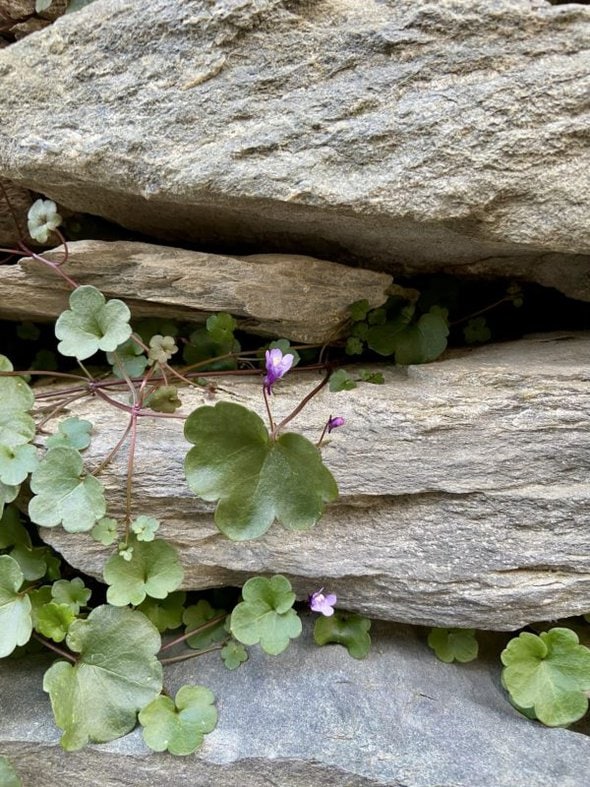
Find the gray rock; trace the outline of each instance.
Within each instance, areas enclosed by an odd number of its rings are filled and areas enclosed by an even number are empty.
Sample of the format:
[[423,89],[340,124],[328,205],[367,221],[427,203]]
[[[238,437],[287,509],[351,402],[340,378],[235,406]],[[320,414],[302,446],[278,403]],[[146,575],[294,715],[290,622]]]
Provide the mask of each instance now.
[[[32,202],[31,194],[25,189],[20,187],[9,181],[0,178],[0,246],[12,248],[19,242],[21,232],[26,241],[34,243],[28,235],[27,224],[27,214]],[[2,279],[7,274],[8,268],[2,268]],[[20,233],[15,226],[15,217],[19,224]],[[6,256],[4,252],[0,252],[0,260]],[[10,202],[10,207],[7,203],[6,196]]]
[[364,0],[297,0],[100,0],[82,12],[63,17],[45,31],[0,53],[0,91],[4,105],[0,136],[0,173],[45,193],[70,208],[98,214],[145,233],[179,243],[184,239],[226,252],[241,250],[291,252],[404,272],[463,268],[486,274],[500,269],[508,276],[547,280],[573,297],[589,299],[590,201],[588,108],[590,8],[577,3],[558,6],[526,0]]
[[[301,598],[323,585],[339,595],[343,606],[376,617],[426,625],[513,629],[535,620],[550,620],[590,610],[590,487],[589,482],[590,335],[546,336],[450,354],[446,360],[416,367],[384,367],[385,385],[365,385],[350,392],[331,394],[325,390],[310,402],[292,427],[315,441],[330,413],[345,416],[346,426],[333,433],[322,454],[340,485],[341,496],[311,532],[288,532],[276,523],[260,540],[232,543],[215,529],[211,506],[195,498],[184,483],[183,459],[190,445],[182,438],[182,420],[142,418],[135,461],[133,514],[148,513],[163,520],[162,535],[177,545],[185,568],[184,586],[195,589],[243,583],[251,574],[280,572],[289,576]],[[86,455],[91,467],[108,454],[127,423],[127,414],[96,400],[82,400],[71,405],[70,412],[95,423],[93,442]],[[42,536],[79,569],[100,577],[105,558],[112,553],[84,534],[69,534],[59,528],[42,530]],[[273,399],[276,417],[288,414],[318,380],[294,373],[282,381]],[[124,511],[126,455],[123,450],[101,476],[106,486],[110,513],[121,519]],[[264,417],[260,380],[232,379],[217,396],[252,408]],[[182,391],[183,413],[213,401],[194,389]]]
[[[274,337],[279,336],[310,344],[330,342],[338,337],[349,318],[347,307],[355,301],[367,299],[373,309],[385,303],[391,279],[388,275],[303,256],[271,254],[237,258],[135,242],[79,241],[68,245],[68,260],[63,269],[79,283],[94,285],[109,297],[125,298],[134,316],[159,316],[173,319],[204,322],[213,312],[229,312],[241,318],[245,329],[251,332]],[[67,306],[68,286],[56,287],[56,273],[31,258],[22,258],[18,264],[5,269],[0,280],[0,318],[41,319],[56,318]],[[49,259],[60,261],[64,253],[58,249],[44,255]]]
[[467,665],[448,665],[438,661],[416,630],[383,625],[373,628],[373,648],[366,661],[354,661],[341,646],[314,647],[309,634],[296,641],[280,657],[269,657],[252,647],[250,660],[232,674],[224,669],[217,653],[167,668],[165,684],[172,695],[185,683],[201,683],[214,690],[220,721],[195,757],[178,758],[148,752],[138,729],[121,740],[66,754],[58,748],[59,733],[53,722],[48,698],[41,690],[42,674],[49,662],[42,658],[3,663],[0,675],[2,710],[0,717],[0,751],[10,758],[26,786],[38,784],[40,766],[46,787],[118,787],[124,785],[171,787],[186,783],[206,787],[373,787],[512,787],[520,783],[532,787],[584,787],[588,781],[584,765],[590,757],[590,739],[585,735],[561,729],[548,729],[519,715],[509,704],[499,682],[499,654],[505,642],[501,637],[485,638],[482,657]]

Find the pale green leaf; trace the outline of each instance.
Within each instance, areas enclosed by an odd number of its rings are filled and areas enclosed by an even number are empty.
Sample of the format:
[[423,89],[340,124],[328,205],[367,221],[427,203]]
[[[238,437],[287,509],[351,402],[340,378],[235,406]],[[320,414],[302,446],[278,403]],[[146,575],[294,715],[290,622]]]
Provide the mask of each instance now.
[[126,304],[117,299],[106,301],[104,295],[92,285],[83,285],[72,292],[70,296],[70,309],[60,315],[55,326],[55,335],[59,339],[58,350],[62,355],[75,357],[79,360],[83,360],[95,354],[98,350],[113,351],[131,336],[131,328],[129,324],[130,312]]
[[475,635],[475,629],[439,628],[432,628],[428,636],[427,642],[429,646],[435,653],[438,659],[446,663],[450,663],[456,660],[461,663],[467,663],[477,658],[478,652],[478,644]]
[[111,518],[103,517],[95,524],[90,533],[93,539],[107,546],[111,545],[117,538],[117,521]]
[[124,735],[135,726],[138,711],[149,703],[160,693],[162,686],[162,666],[156,657],[161,645],[160,637],[154,626],[140,612],[103,605],[93,610],[86,620],[77,619],[70,626],[65,642],[72,652],[80,654],[75,665],[59,660],[45,674],[43,688],[49,693],[56,723],[64,732],[61,741],[63,748],[70,751],[81,748],[88,742],[106,742]]
[[371,640],[369,632],[371,624],[370,620],[358,614],[336,611],[331,617],[322,616],[317,618],[314,627],[314,641],[321,646],[331,643],[341,644],[347,648],[349,655],[357,659],[362,659],[367,656],[370,648]]
[[143,349],[139,343],[131,337],[117,347],[115,351],[107,353],[107,361],[113,368],[113,372],[116,377],[120,378],[124,377],[121,366],[129,378],[139,377],[143,374],[148,364],[148,360],[144,353]]
[[158,600],[148,597],[138,606],[138,610],[142,612],[156,627],[160,633],[169,630],[173,630],[179,627],[182,623],[182,618],[186,596],[185,591],[179,591],[169,594],[164,600]]
[[92,593],[90,589],[85,586],[83,581],[79,576],[71,580],[59,580],[52,585],[52,597],[56,603],[68,605],[72,610],[74,615],[78,615],[81,608],[87,606]]
[[66,447],[73,448],[80,451],[86,448],[90,445],[91,440],[92,422],[76,417],[64,419],[59,425],[57,433],[48,437],[46,444],[46,448]]
[[71,448],[54,448],[49,450],[31,477],[31,489],[35,495],[29,503],[29,516],[34,523],[44,527],[51,527],[61,524],[67,532],[80,532],[90,530],[98,519],[104,516],[106,509],[103,486],[97,479],[89,475],[84,475],[82,458],[78,452]]
[[357,384],[344,369],[338,369],[330,376],[329,385],[329,390],[332,392],[337,392],[347,390],[351,390],[357,387]]
[[56,642],[62,642],[65,638],[71,624],[75,619],[76,615],[72,609],[68,604],[62,604],[52,601],[44,605],[35,612],[35,630],[43,636],[48,638]]
[[141,604],[147,596],[161,600],[180,586],[184,574],[177,551],[172,545],[160,539],[149,542],[134,542],[131,560],[127,560],[120,554],[113,555],[106,563],[103,572],[104,580],[109,586],[107,593],[107,601],[117,607],[129,604],[136,605]]
[[140,712],[139,720],[143,727],[143,736],[146,743],[152,750],[159,752],[167,750],[172,754],[181,756],[191,754],[203,743],[204,735],[212,731],[217,723],[217,712],[214,706],[215,697],[210,690],[202,686],[184,685],[177,693],[174,702],[170,697],[162,696],[155,699]]
[[590,689],[590,649],[580,644],[576,633],[570,629],[557,627],[537,635],[525,631],[510,641],[500,657],[505,667],[502,674],[504,683],[515,704],[526,709],[532,709],[540,721],[549,726],[566,726],[581,718],[588,709],[588,693]]
[[202,650],[208,647],[213,643],[223,640],[226,636],[225,625],[225,610],[213,608],[208,601],[201,599],[197,603],[186,608],[182,619],[185,626],[185,634],[202,626],[212,619],[221,615],[224,616],[218,623],[200,632],[196,633],[186,641],[190,647],[198,650]]
[[248,660],[248,652],[242,644],[233,639],[231,639],[221,650],[221,656],[227,669],[231,670],[235,670],[243,663]]
[[289,582],[284,576],[276,575],[271,578],[255,577],[247,581],[242,590],[244,600],[235,607],[231,615],[230,624],[230,632],[241,644],[252,645],[259,643],[263,650],[270,655],[278,655],[286,649],[290,640],[300,636],[302,628],[301,621],[292,606],[296,598]]
[[188,485],[201,498],[208,501],[219,501],[215,513],[215,521],[219,529],[234,541],[255,538],[266,532],[275,519],[289,529],[304,530],[313,526],[322,515],[326,503],[336,499],[338,491],[334,478],[322,462],[319,450],[307,439],[295,433],[282,434],[277,440],[271,440],[265,425],[256,413],[234,403],[220,402],[214,407],[200,407],[189,416],[185,425],[185,438],[196,445],[186,454],[185,469]]
[[0,516],[4,515],[5,505],[10,503],[14,501],[18,495],[20,489],[19,485],[15,486],[7,485],[0,482]]
[[168,385],[160,386],[148,396],[146,400],[145,405],[156,412],[173,413],[182,406],[182,402],[178,395],[178,390],[176,386]]
[[36,449],[33,445],[25,444],[19,445],[12,447],[0,443],[0,481],[4,484],[10,486],[15,486],[20,484],[26,479],[29,474],[35,470],[38,465],[36,453]]
[[0,658],[7,656],[18,646],[26,644],[30,638],[32,631],[31,602],[27,594],[18,592],[24,581],[24,576],[17,562],[11,557],[3,554],[0,558]]
[[22,543],[17,545],[11,550],[10,556],[18,563],[26,581],[34,581],[45,576],[47,569],[47,559],[50,555],[50,551],[48,547],[31,547]]
[[138,541],[153,541],[155,534],[159,528],[160,523],[156,518],[143,515],[139,515],[131,524],[131,530],[135,535]]

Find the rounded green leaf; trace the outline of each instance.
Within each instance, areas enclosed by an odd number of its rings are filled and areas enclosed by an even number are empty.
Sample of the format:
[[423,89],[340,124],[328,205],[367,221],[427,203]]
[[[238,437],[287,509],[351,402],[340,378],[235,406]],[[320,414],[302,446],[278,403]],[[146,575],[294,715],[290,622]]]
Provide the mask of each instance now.
[[204,735],[212,731],[217,723],[217,712],[214,706],[215,697],[210,690],[202,686],[185,685],[177,692],[174,703],[170,697],[161,696],[155,699],[140,712],[139,720],[144,728],[143,735],[146,744],[153,750],[159,752],[167,750],[172,754],[180,756],[192,754],[203,743]]
[[74,620],[76,616],[71,607],[67,604],[59,604],[55,602],[48,602],[35,612],[35,630],[44,636],[56,642],[60,642],[64,640],[68,632],[70,625]]
[[66,447],[73,448],[80,451],[88,447],[91,441],[92,422],[76,417],[64,419],[59,425],[57,433],[49,437],[46,442],[46,448]]
[[143,515],[139,515],[131,524],[131,530],[135,535],[138,541],[153,541],[156,531],[159,529],[160,523],[156,518]]
[[323,465],[319,450],[304,437],[289,432],[272,441],[262,420],[252,411],[234,403],[220,402],[214,407],[202,406],[189,416],[185,425],[185,437],[196,446],[188,452],[185,462],[185,471],[189,487],[204,500],[219,501],[215,513],[215,521],[219,529],[234,541],[258,537],[266,532],[275,519],[289,529],[302,530],[311,528],[323,514],[325,503],[335,500],[338,494],[337,485],[328,469]]
[[[25,412],[31,409],[34,404],[34,395],[32,391],[25,381],[20,377],[8,377],[0,376],[0,400],[2,403],[2,413],[4,417],[8,413]],[[0,355],[0,372],[7,371],[13,371],[13,365],[6,356]]]
[[227,669],[231,670],[235,670],[243,663],[248,660],[248,653],[242,644],[232,639],[221,649],[221,656]]
[[110,545],[116,540],[117,534],[117,521],[111,518],[103,517],[95,524],[91,531],[92,538],[106,546]]
[[62,355],[75,357],[79,360],[83,360],[93,355],[99,350],[111,352],[130,337],[132,330],[129,324],[130,312],[126,304],[117,299],[106,301],[104,295],[93,286],[83,285],[72,292],[69,299],[70,309],[60,315],[55,326],[55,335],[59,339],[58,350]]
[[395,359],[397,364],[404,365],[425,363],[434,360],[446,349],[449,331],[447,319],[438,311],[433,308],[429,313],[422,315],[416,324],[410,326],[398,335],[395,344]]
[[36,453],[36,449],[33,445],[25,444],[17,445],[13,447],[0,443],[0,481],[9,486],[13,486],[21,484],[27,477],[31,473],[35,470],[38,465]]
[[329,385],[329,390],[332,392],[338,392],[346,390],[351,390],[357,387],[357,384],[344,369],[339,369],[330,376]]
[[502,674],[503,681],[514,703],[522,708],[532,708],[540,721],[549,726],[566,726],[581,718],[588,710],[588,698],[586,694],[590,689],[590,649],[580,644],[576,632],[566,628],[554,628],[539,635],[526,632],[511,640],[500,656],[505,668]]
[[148,597],[139,605],[138,610],[142,612],[156,627],[161,633],[167,630],[173,630],[179,627],[182,623],[182,618],[186,596],[185,591],[178,591],[172,593],[162,600],[156,600]]
[[18,544],[10,551],[10,556],[17,561],[26,581],[34,581],[45,576],[48,567],[47,560],[51,554],[49,547],[31,547],[26,544]]
[[20,490],[20,486],[5,485],[0,481],[0,516],[4,515],[4,508],[6,504],[13,502],[16,498]]
[[129,604],[140,605],[147,596],[158,599],[164,598],[181,584],[184,573],[176,549],[164,540],[157,539],[150,542],[134,542],[131,560],[126,560],[121,553],[114,555],[106,562],[103,573],[104,579],[109,586],[107,593],[107,601],[117,607]]
[[27,531],[21,522],[19,511],[15,506],[8,506],[4,511],[0,520],[0,549],[3,549],[20,544],[31,547],[31,540]]
[[127,376],[132,378],[141,376],[144,372],[148,364],[148,359],[143,353],[143,349],[139,343],[130,337],[113,352],[107,353],[107,362],[113,366],[113,372],[116,377],[123,378],[122,366]]
[[3,554],[0,558],[0,658],[7,656],[18,646],[26,644],[29,640],[32,632],[31,602],[27,594],[18,594],[24,580],[24,576],[17,562],[11,557]]
[[77,750],[89,742],[106,742],[124,735],[135,726],[138,711],[155,698],[162,689],[162,666],[156,657],[161,645],[160,634],[142,613],[128,609],[120,609],[105,605],[95,608],[85,620],[75,620],[71,625],[65,642],[70,650],[80,654],[76,664],[59,660],[45,674],[43,688],[49,693],[56,723],[64,732],[61,741],[64,750]]
[[436,654],[437,658],[446,663],[450,663],[455,660],[462,663],[467,663],[477,658],[478,652],[478,645],[475,635],[475,630],[471,629],[458,629],[432,628],[428,636],[428,645],[433,649]]
[[279,574],[271,578],[256,577],[249,580],[244,586],[242,592],[244,600],[235,607],[231,615],[230,624],[231,634],[240,642],[246,645],[253,645],[259,643],[263,650],[270,655],[278,655],[286,649],[290,640],[300,636],[302,629],[301,620],[292,608],[295,598],[288,580]]
[[367,656],[370,648],[371,640],[369,633],[371,621],[361,615],[337,611],[331,617],[322,616],[317,618],[314,628],[314,641],[321,646],[331,643],[335,643],[343,645],[347,648],[349,655],[357,659],[362,659]]
[[79,614],[81,608],[87,605],[92,593],[90,589],[85,586],[83,580],[76,576],[72,581],[63,579],[56,582],[52,585],[52,597],[56,603],[69,605],[75,615]]
[[[186,608],[183,614],[182,620],[185,626],[185,634],[197,629],[205,624],[212,619],[221,615],[225,615],[225,610],[219,609],[214,609],[207,600],[201,599],[197,603]],[[218,623],[195,634],[186,640],[189,647],[199,650],[203,650],[215,642],[218,642],[226,638],[225,623],[225,616]]]
[[34,523],[44,527],[51,527],[61,524],[67,532],[80,532],[90,530],[98,519],[105,515],[106,507],[103,485],[95,477],[83,474],[83,459],[75,449],[62,447],[49,450],[31,477],[31,489],[35,494],[29,504],[29,516]]

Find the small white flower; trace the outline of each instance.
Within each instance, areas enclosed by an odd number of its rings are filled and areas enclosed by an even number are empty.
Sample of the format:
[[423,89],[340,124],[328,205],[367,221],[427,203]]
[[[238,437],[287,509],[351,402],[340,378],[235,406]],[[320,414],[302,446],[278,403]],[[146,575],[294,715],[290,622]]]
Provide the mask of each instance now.
[[54,231],[62,223],[62,219],[61,215],[57,213],[57,205],[51,200],[47,200],[37,199],[28,211],[28,230],[31,237],[39,243],[43,244],[47,243],[50,232]]

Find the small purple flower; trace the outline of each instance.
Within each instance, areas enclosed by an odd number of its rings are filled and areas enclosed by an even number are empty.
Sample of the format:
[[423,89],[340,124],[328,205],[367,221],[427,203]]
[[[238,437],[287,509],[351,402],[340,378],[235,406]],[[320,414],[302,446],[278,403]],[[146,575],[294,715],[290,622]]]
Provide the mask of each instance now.
[[315,592],[309,596],[309,604],[312,611],[320,613],[323,615],[328,617],[334,615],[334,606],[337,602],[337,596],[334,594],[325,595],[323,592],[324,588],[321,588],[319,591]]
[[331,433],[333,429],[337,428],[345,424],[345,419],[339,416],[333,417],[331,416],[328,422],[327,429],[328,433]]
[[291,354],[285,354],[284,357],[280,348],[274,348],[266,351],[266,369],[267,373],[264,378],[264,386],[267,393],[271,394],[272,385],[279,379],[283,377],[292,367],[295,357]]

